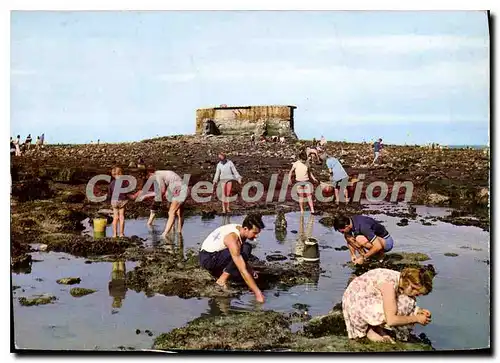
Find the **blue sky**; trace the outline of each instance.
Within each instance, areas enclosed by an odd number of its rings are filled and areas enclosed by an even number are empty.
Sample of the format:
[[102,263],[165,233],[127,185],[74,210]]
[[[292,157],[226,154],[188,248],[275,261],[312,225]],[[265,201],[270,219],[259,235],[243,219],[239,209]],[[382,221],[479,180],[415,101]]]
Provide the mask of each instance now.
[[295,126],[299,138],[326,137],[330,140],[362,141],[382,137],[386,143],[487,144],[489,139],[489,42],[487,16],[482,12],[332,12],[256,11],[206,12],[11,12],[11,134],[25,136],[30,133],[34,136],[44,132],[49,143],[83,143],[98,139],[109,142],[136,141],[158,135],[194,133],[196,108],[221,105],[254,105],[277,104],[296,105]]

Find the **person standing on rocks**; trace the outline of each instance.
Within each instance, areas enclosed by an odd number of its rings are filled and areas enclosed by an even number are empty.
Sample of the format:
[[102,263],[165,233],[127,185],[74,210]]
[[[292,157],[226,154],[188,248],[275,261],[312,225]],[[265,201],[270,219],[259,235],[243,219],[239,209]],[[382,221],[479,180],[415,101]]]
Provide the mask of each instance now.
[[298,183],[297,190],[299,201],[300,211],[303,215],[304,211],[304,197],[306,197],[312,214],[315,214],[313,199],[312,201],[313,186],[309,180],[311,179],[315,182],[318,182],[310,170],[310,168],[306,164],[307,156],[305,152],[301,152],[297,161],[291,165],[292,167],[289,173],[288,181],[291,185],[292,181],[292,175],[295,174],[296,183]]
[[395,343],[383,328],[389,328],[399,334],[408,336],[415,323],[426,325],[431,322],[431,311],[416,306],[416,297],[420,295],[427,295],[432,291],[433,275],[432,271],[420,268],[405,268],[400,272],[388,269],[373,269],[354,279],[348,286],[343,296],[342,303],[343,314],[349,339],[357,339],[367,337],[370,341],[378,342]]
[[[355,264],[363,264],[371,257],[382,260],[385,253],[391,251],[394,245],[394,241],[392,237],[383,225],[370,217],[359,215],[355,215],[349,218],[343,215],[334,218],[333,226],[335,230],[344,234],[351,256],[351,261]],[[355,255],[359,253],[359,258]]]
[[14,140],[15,152],[15,156],[21,156],[20,143],[21,143],[20,139],[20,135],[17,135],[17,137],[15,141]]
[[201,267],[209,271],[214,277],[218,278],[215,285],[226,290],[229,279],[243,279],[247,285],[254,293],[258,302],[264,303],[264,296],[254,280],[258,278],[257,274],[247,262],[251,256],[252,247],[246,240],[254,240],[265,226],[260,215],[256,214],[248,214],[241,225],[237,224],[230,224],[219,227],[210,234],[203,242],[200,249],[199,259]]
[[25,144],[26,150],[29,150],[31,146],[32,141],[31,134],[28,134],[27,139],[26,137]]
[[322,157],[324,159],[326,159],[326,165],[331,175],[331,181],[333,182],[333,186],[335,195],[336,204],[339,204],[340,200],[339,198],[340,190],[343,189],[343,194],[345,203],[349,203],[348,191],[347,186],[349,181],[349,177],[342,165],[338,159],[325,153],[324,153]]
[[[128,201],[129,197],[126,193],[121,193],[117,196],[113,195],[117,182],[123,174],[122,168],[118,167],[114,167],[111,172],[112,180],[108,188],[108,195],[111,200],[111,205],[113,212],[113,220],[112,224],[113,232],[113,238],[120,237],[124,237],[125,219],[125,207]],[[128,181],[124,180],[121,187],[125,188],[128,187]],[[119,226],[119,234],[118,231],[118,224]]]
[[231,196],[232,186],[233,180],[237,180],[240,185],[242,182],[242,178],[236,169],[232,161],[228,159],[225,154],[221,152],[218,156],[219,158],[219,162],[217,165],[216,172],[213,179],[214,189],[217,182],[221,186],[222,192],[222,214],[230,213],[230,210],[228,198]]
[[15,143],[14,142],[12,137],[10,137],[10,155],[13,156],[15,155],[16,151]]
[[382,140],[380,137],[373,145],[374,151],[374,159],[372,163],[373,166],[379,157],[383,147]]

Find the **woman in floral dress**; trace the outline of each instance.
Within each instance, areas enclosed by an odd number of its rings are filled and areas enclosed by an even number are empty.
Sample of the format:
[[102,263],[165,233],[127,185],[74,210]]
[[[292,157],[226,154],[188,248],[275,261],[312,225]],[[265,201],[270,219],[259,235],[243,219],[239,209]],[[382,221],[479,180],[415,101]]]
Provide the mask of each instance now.
[[353,339],[366,337],[373,341],[394,342],[391,337],[384,332],[384,328],[396,330],[396,336],[404,340],[409,334],[415,323],[426,325],[431,321],[431,314],[428,310],[417,308],[416,303],[416,296],[429,294],[432,290],[433,272],[424,269],[414,268],[405,268],[401,272],[380,268],[371,270],[355,278],[347,288],[343,296],[342,304],[344,317],[349,338]]

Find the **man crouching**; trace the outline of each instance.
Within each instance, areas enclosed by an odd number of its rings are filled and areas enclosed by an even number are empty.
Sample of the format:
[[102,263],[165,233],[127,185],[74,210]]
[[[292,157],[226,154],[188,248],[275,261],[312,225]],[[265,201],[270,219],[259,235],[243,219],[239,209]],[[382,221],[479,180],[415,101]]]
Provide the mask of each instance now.
[[244,220],[242,225],[234,224],[223,225],[212,232],[204,241],[201,246],[199,257],[201,267],[209,271],[213,276],[218,277],[216,284],[222,288],[226,288],[229,278],[237,279],[241,276],[248,286],[254,293],[258,302],[264,303],[264,296],[256,284],[255,280],[258,276],[256,272],[246,263],[251,256],[252,246],[246,240],[254,240],[265,226],[260,215],[250,214]]

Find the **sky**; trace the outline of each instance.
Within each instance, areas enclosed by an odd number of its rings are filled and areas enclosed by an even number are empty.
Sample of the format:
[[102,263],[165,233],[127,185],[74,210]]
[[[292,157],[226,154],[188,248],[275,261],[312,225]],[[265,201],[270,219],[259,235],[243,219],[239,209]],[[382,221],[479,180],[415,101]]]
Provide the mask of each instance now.
[[295,130],[299,138],[310,139],[324,135],[328,140],[369,141],[381,137],[388,144],[489,144],[489,35],[487,14],[483,12],[309,11],[220,11],[180,12],[170,11],[128,12],[60,12],[12,11],[11,19],[11,136],[20,135],[23,140],[29,132],[34,139],[43,132],[48,143],[86,143],[99,139],[103,142],[138,141],[149,137],[195,133],[195,109],[226,104],[232,106],[259,105],[295,105]]

